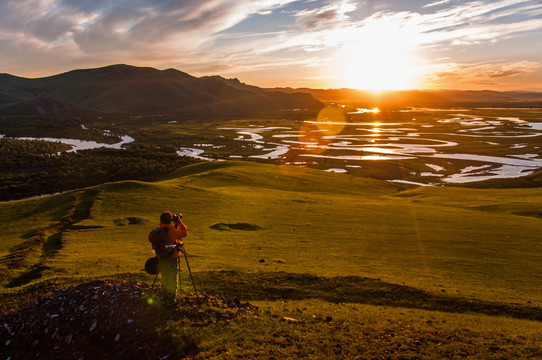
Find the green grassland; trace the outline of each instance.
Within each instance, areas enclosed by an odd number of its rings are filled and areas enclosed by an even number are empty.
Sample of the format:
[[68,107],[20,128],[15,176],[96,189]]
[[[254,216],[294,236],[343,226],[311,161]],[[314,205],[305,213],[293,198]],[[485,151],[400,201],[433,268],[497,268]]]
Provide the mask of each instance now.
[[[156,182],[125,181],[108,183],[48,197],[0,203],[0,297],[3,310],[19,307],[57,287],[63,287],[99,278],[142,279],[150,284],[154,278],[143,271],[144,261],[152,255],[146,234],[157,225],[159,215],[164,209],[182,213],[190,232],[185,241],[191,267],[198,287],[208,292],[225,293],[257,303],[264,310],[259,320],[242,319],[233,324],[208,327],[194,334],[202,358],[230,358],[244,354],[251,358],[284,358],[288,354],[301,358],[460,358],[531,358],[542,355],[542,234],[542,189],[477,189],[438,187],[415,187],[304,168],[244,162],[227,161],[189,165]],[[190,291],[185,269],[183,290]],[[186,324],[168,324],[181,331]],[[296,322],[282,320],[282,316],[294,318]]]

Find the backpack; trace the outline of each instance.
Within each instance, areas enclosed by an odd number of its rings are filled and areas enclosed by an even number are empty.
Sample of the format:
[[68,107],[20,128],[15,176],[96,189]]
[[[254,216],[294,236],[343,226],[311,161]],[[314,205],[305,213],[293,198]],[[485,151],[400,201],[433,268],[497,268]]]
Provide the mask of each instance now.
[[156,252],[158,254],[164,250],[166,242],[169,240],[167,233],[168,233],[168,229],[166,228],[156,228],[149,233],[148,238],[152,245],[152,247]]

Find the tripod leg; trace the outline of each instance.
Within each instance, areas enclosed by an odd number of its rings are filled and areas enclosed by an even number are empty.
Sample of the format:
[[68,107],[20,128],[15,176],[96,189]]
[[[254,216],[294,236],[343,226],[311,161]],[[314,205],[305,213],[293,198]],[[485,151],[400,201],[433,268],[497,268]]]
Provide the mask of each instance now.
[[190,265],[189,265],[187,257],[186,252],[184,252],[184,256],[187,264],[187,266],[192,283],[195,291],[196,295],[198,295],[198,291],[197,291],[193,277],[191,272]]
[[175,295],[177,298],[179,294],[182,290],[181,286],[182,286],[181,272],[180,267],[180,260],[181,259],[177,258],[177,285],[178,285],[176,289]]
[[157,273],[152,285],[151,290],[152,291],[154,291],[154,287],[158,277],[159,273]]

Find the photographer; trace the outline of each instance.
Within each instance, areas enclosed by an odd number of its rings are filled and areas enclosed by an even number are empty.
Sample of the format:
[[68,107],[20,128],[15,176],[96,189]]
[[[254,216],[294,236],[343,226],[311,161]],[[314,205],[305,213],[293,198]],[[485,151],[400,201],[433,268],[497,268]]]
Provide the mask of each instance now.
[[175,296],[177,289],[177,264],[180,252],[184,252],[184,245],[181,241],[182,238],[187,236],[188,232],[187,228],[182,221],[182,215],[179,214],[175,215],[168,211],[160,214],[160,221],[159,228],[167,230],[167,234],[157,247],[153,247],[159,260],[159,269],[162,275],[161,278],[163,295],[166,302],[172,304],[175,300]]

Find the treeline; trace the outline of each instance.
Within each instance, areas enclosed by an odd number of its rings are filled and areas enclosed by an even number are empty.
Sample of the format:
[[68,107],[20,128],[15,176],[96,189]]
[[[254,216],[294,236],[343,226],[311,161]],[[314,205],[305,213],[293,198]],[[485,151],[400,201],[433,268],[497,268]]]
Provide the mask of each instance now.
[[106,182],[125,180],[133,180],[152,181],[181,167],[198,161],[191,158],[177,156],[175,147],[171,146],[158,147],[149,145],[136,145],[128,149],[109,149],[103,148],[73,152],[65,152],[57,153],[66,149],[59,149],[64,145],[50,142],[23,140],[0,139],[0,152],[2,160],[0,164],[0,201],[13,200],[43,194],[48,194],[95,185]]
[[64,143],[39,140],[23,140],[7,138],[0,138],[0,154],[3,163],[10,160],[16,159],[20,156],[27,157],[34,155],[38,156],[47,155],[52,155],[69,150],[71,146]]
[[120,137],[103,130],[108,128],[96,120],[68,117],[42,115],[44,116],[0,116],[0,134],[12,137],[41,137],[64,138],[87,140],[93,140],[102,143],[107,143],[111,144],[121,141]]

